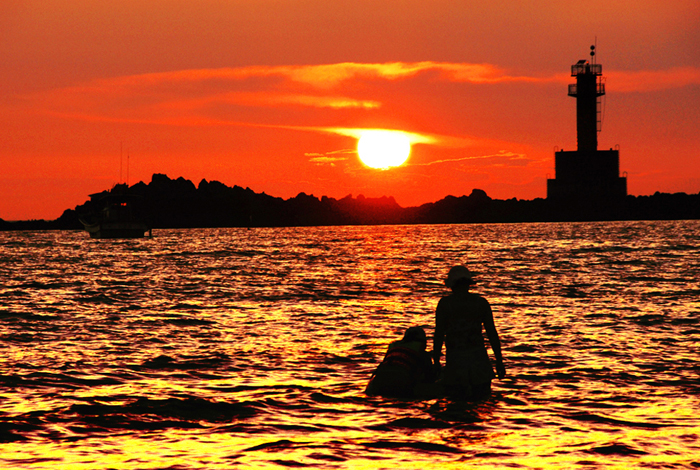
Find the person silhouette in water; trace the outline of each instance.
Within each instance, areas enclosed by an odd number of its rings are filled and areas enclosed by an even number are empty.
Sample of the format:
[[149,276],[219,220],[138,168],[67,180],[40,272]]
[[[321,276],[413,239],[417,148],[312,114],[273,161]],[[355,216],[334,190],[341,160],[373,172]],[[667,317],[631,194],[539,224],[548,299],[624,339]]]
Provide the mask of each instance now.
[[440,370],[440,359],[443,342],[446,348],[445,366],[440,380],[443,384],[448,395],[469,399],[480,399],[485,397],[491,392],[491,380],[495,377],[486,348],[482,332],[483,326],[496,359],[496,370],[499,378],[503,378],[505,374],[500,340],[495,326],[491,307],[488,301],[480,295],[470,292],[470,287],[475,283],[473,275],[464,265],[451,268],[444,284],[452,290],[451,294],[440,299],[436,309],[436,323],[433,340],[433,357],[436,368]]
[[416,385],[434,381],[432,362],[430,354],[426,351],[427,339],[425,331],[422,327],[411,327],[406,330],[403,339],[392,342],[389,346],[384,358],[375,371],[365,391],[369,395],[379,395],[389,397],[413,397]]

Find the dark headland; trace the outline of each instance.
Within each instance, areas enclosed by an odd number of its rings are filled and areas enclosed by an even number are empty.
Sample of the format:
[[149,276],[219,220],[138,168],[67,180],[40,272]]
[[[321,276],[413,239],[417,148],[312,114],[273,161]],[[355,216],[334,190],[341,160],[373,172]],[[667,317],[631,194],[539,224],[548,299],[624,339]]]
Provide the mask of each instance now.
[[[491,199],[483,190],[475,189],[467,196],[448,196],[436,202],[405,208],[398,205],[393,197],[367,198],[362,195],[337,199],[324,196],[320,198],[302,193],[293,198],[283,199],[237,186],[230,187],[216,181],[203,180],[197,185],[183,177],[172,179],[162,174],[154,174],[150,183],[140,182],[127,188],[128,193],[133,196],[135,210],[155,228],[264,227],[351,225],[497,223],[632,220],[675,220],[700,218],[700,194],[677,193],[673,194],[657,193],[651,196],[627,196],[619,203],[611,204],[598,200],[579,200],[577,204],[562,204],[547,199],[521,200],[514,198],[506,200]],[[72,209],[68,209],[57,219],[7,222],[0,219],[0,230],[77,230],[83,228],[77,217],[90,209],[91,200]]]

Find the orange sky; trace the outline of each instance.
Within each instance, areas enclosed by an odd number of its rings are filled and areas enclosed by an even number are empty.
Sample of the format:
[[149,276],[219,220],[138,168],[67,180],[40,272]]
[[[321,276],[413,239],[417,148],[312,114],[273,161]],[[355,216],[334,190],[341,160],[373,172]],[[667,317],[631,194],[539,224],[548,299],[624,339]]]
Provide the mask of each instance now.
[[[621,171],[628,173],[628,192],[636,196],[664,192],[700,193],[700,3],[695,0],[596,0],[573,5],[567,0],[514,1],[380,0],[2,0],[0,10],[0,219],[53,219],[86,200],[89,193],[107,189],[121,180],[130,182],[149,181],[154,172],[199,182],[203,177],[289,199],[300,192],[339,198],[349,195],[392,196],[404,207],[470,193],[476,187],[499,199],[546,197],[546,176],[554,177],[554,148],[576,149],[575,100],[567,95],[571,64],[588,57],[588,48],[596,39],[607,91],[599,149],[620,146]],[[365,127],[410,131],[418,140],[406,165],[390,170],[371,170],[358,161],[355,130]]]

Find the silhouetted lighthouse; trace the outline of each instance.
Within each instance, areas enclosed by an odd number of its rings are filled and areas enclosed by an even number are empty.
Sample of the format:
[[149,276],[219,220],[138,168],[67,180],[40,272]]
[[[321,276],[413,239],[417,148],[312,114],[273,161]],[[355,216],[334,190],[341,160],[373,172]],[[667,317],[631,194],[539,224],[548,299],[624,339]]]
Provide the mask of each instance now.
[[[602,65],[590,62],[584,59],[571,66],[571,76],[576,78],[576,83],[569,85],[568,95],[576,98],[577,122],[577,137],[578,149],[574,151],[555,151],[555,178],[547,180],[547,199],[563,203],[569,203],[578,207],[589,204],[598,206],[602,203],[617,203],[627,195],[626,178],[619,176],[619,150],[598,150],[597,134],[600,130],[600,112],[601,108],[600,97],[606,94],[602,74]],[[591,46],[591,61],[595,56],[595,46]]]

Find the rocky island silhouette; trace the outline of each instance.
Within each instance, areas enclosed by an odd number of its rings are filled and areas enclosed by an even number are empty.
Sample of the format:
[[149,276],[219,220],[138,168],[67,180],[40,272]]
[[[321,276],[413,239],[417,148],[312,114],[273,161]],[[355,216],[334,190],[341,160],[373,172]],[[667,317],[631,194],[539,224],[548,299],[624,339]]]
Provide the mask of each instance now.
[[[606,204],[605,200],[592,200],[580,199],[574,204],[564,204],[548,199],[521,200],[514,198],[503,200],[493,199],[480,189],[473,189],[468,196],[447,196],[439,201],[414,207],[401,207],[393,197],[372,198],[348,195],[340,199],[299,193],[296,197],[284,199],[237,186],[230,187],[220,182],[203,180],[197,185],[182,177],[172,179],[163,174],[154,174],[149,184],[141,182],[125,188],[134,198],[134,210],[149,222],[150,228],[266,227],[342,225],[431,224],[550,222],[633,220],[675,220],[700,218],[700,194],[675,193],[671,194],[658,192],[651,196],[625,196],[620,204]],[[72,209],[68,209],[56,220],[0,221],[0,230],[83,230],[78,216],[90,209],[90,200]]]

